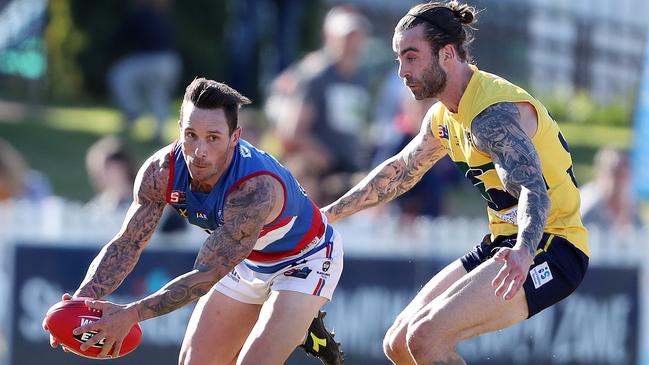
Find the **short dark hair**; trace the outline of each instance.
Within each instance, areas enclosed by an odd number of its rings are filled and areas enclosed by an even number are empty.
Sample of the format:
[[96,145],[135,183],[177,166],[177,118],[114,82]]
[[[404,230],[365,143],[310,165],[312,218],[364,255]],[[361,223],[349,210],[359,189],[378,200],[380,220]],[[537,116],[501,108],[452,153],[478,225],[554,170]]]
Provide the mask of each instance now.
[[251,100],[241,94],[226,84],[204,78],[195,78],[186,88],[180,111],[180,119],[182,122],[183,114],[183,106],[185,102],[191,102],[196,108],[211,109],[223,108],[224,110],[230,135],[238,128],[238,110],[243,105],[250,104]]
[[468,47],[473,40],[472,29],[471,24],[475,22],[476,9],[466,4],[461,4],[454,0],[445,3],[433,2],[419,4],[411,8],[406,15],[402,17],[395,28],[395,32],[402,32],[417,26],[423,23],[425,35],[431,46],[434,56],[443,47],[448,44],[453,44],[460,58],[465,61],[472,61],[468,51]]

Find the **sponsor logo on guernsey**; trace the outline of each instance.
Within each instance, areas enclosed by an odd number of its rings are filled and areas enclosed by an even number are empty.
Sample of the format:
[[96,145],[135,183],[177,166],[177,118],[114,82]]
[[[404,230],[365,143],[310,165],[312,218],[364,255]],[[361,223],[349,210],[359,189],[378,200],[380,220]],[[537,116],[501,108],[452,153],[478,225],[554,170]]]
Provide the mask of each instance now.
[[493,211],[495,215],[499,218],[504,221],[512,224],[517,225],[517,207],[513,207],[513,208],[507,211],[501,212]]
[[472,145],[472,136],[470,132],[471,131],[465,131],[465,140],[467,145]]
[[552,280],[553,278],[552,274],[547,263],[548,262],[543,262],[543,263],[534,267],[530,271],[530,275],[534,284],[535,289],[537,289],[546,283]]
[[449,140],[449,135],[448,128],[446,125],[438,125],[438,137],[441,138]]
[[184,204],[186,199],[186,193],[181,191],[172,191],[170,195],[170,203],[175,204]]
[[196,217],[202,219],[207,220],[207,217],[205,213],[201,211],[197,211],[199,212],[196,212]]
[[217,225],[221,226],[224,222],[223,211],[222,209],[218,209],[217,214]]

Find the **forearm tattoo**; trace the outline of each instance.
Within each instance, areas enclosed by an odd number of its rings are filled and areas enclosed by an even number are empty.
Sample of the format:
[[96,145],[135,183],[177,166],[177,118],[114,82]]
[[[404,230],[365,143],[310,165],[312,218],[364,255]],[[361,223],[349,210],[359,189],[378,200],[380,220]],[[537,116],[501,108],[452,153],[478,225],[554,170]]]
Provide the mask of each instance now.
[[131,272],[138,260],[141,252],[144,248],[154,232],[160,219],[165,205],[164,196],[168,174],[168,159],[159,159],[153,158],[147,161],[138,174],[134,187],[134,193],[135,199],[128,211],[121,231],[107,244],[103,248],[90,265],[86,275],[75,296],[91,297],[99,299],[113,292],[123,281],[126,276]]
[[177,309],[207,293],[210,288],[250,254],[263,227],[273,208],[278,202],[278,194],[274,187],[276,180],[268,175],[262,175],[250,179],[238,187],[227,196],[224,208],[224,223],[209,236],[200,250],[195,262],[193,271],[177,278],[152,295],[142,300],[138,312],[141,320],[159,316]]
[[336,220],[350,215],[358,211],[383,203],[390,201],[412,188],[433,165],[447,153],[439,141],[433,136],[430,124],[426,123],[421,132],[397,155],[387,160],[377,167],[365,178],[342,197],[324,209]]
[[512,195],[518,198],[517,222],[519,231],[517,241],[529,249],[533,258],[543,233],[550,207],[550,202],[542,172],[540,159],[536,150],[530,139],[520,125],[520,115],[516,106],[512,103],[498,103],[489,107],[482,112],[473,120],[471,128],[474,142],[479,149],[489,154],[492,158],[498,174],[505,189]]

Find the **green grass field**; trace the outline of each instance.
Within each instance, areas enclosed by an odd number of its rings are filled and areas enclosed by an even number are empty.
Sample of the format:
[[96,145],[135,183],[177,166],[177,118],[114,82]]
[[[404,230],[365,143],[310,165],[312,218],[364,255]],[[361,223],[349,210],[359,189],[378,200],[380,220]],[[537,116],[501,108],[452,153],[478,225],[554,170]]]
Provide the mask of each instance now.
[[[120,119],[117,110],[102,108],[57,108],[41,109],[15,119],[0,116],[0,137],[5,138],[22,153],[31,167],[45,173],[50,179],[56,194],[72,199],[85,201],[91,198],[93,194],[85,169],[85,153],[94,142],[106,135],[120,131]],[[140,163],[158,147],[149,141],[151,128],[153,124],[152,119],[145,117],[138,121],[133,133],[127,143]],[[168,126],[173,130],[173,122]]]
[[629,148],[632,142],[632,130],[629,128],[604,126],[600,125],[588,125],[568,123],[561,123],[562,132],[569,144],[573,160],[576,178],[582,184],[590,180],[592,176],[592,160],[595,153],[598,149],[605,146],[625,149]]
[[[98,107],[53,107],[41,108],[36,111],[19,113],[15,115],[0,115],[0,136],[6,139],[22,152],[31,166],[47,174],[51,181],[56,194],[76,200],[88,200],[93,194],[87,178],[84,162],[86,151],[93,142],[107,134],[119,132],[120,120],[118,112],[114,109]],[[592,171],[591,163],[595,151],[602,146],[612,146],[626,148],[631,144],[632,131],[627,128],[562,123],[561,128],[571,147],[577,179],[582,184],[591,179]],[[141,162],[156,149],[155,145],[148,141],[153,120],[145,117],[138,121],[132,137],[127,142]],[[176,132],[174,121],[170,120],[166,129],[168,140],[173,140]]]

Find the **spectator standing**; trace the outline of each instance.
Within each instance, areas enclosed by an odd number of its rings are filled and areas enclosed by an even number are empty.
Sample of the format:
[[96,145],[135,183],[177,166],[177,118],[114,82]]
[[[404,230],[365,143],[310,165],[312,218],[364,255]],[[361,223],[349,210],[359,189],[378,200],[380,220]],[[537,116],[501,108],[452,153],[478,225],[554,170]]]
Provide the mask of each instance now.
[[[453,162],[446,156],[423,175],[421,180],[411,189],[394,201],[400,210],[402,221],[407,221],[418,216],[436,217],[444,213],[446,192],[450,185],[459,183],[462,175],[454,166]],[[391,137],[378,146],[374,156],[372,166],[377,166],[386,159],[398,153],[419,133],[422,121],[427,111],[438,100],[430,98],[421,100],[413,99],[408,89],[401,83],[395,86],[399,88],[397,95],[397,112],[393,117],[390,124],[383,127],[391,131]]]
[[320,182],[333,174],[339,174],[345,182],[341,185],[343,190],[348,187],[351,174],[368,167],[369,145],[365,139],[370,103],[370,96],[366,75],[360,70],[359,61],[369,27],[366,17],[351,6],[342,5],[332,8],[326,15],[323,26],[324,46],[319,50],[311,53],[290,68],[275,80],[271,97],[270,118],[275,121],[278,135],[284,149],[283,160],[298,178],[316,201],[326,200],[319,188],[330,184],[319,183],[308,186],[308,181]]
[[51,195],[52,191],[49,180],[45,175],[38,171],[31,169],[19,151],[14,148],[8,141],[0,138],[0,202],[15,200],[26,200],[36,202],[41,200],[46,197]]
[[581,190],[583,223],[587,225],[593,225],[605,230],[623,230],[631,228],[641,228],[642,222],[639,210],[632,196],[631,185],[631,173],[628,153],[619,149],[609,148],[602,148],[596,154],[593,161],[594,169],[594,180],[584,185]]
[[96,192],[96,194],[87,205],[112,214],[123,214],[130,205],[132,200],[132,187],[137,171],[137,167],[131,153],[120,139],[111,136],[99,140],[90,147],[86,155],[86,168],[90,182]]
[[128,132],[133,126],[134,121],[146,110],[150,110],[154,116],[156,125],[153,137],[157,144],[163,143],[164,125],[169,115],[171,96],[176,87],[182,67],[180,57],[176,48],[176,33],[173,21],[169,13],[171,0],[137,0],[134,7],[115,36],[114,42],[116,47],[129,49],[127,53],[116,61],[108,72],[108,84],[112,95],[123,114],[124,124],[124,132]]
[[[110,136],[101,139],[93,144],[88,151],[86,157],[86,167],[91,184],[96,192],[95,196],[87,203],[86,207],[94,211],[100,211],[104,214],[122,215],[127,211],[133,200],[132,187],[136,177],[137,169],[135,158],[123,141],[116,137]],[[186,229],[186,221],[174,213],[173,209],[166,208],[163,213],[160,225],[160,231],[166,233]]]

